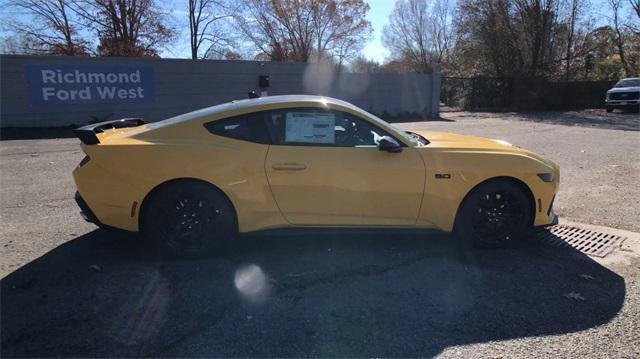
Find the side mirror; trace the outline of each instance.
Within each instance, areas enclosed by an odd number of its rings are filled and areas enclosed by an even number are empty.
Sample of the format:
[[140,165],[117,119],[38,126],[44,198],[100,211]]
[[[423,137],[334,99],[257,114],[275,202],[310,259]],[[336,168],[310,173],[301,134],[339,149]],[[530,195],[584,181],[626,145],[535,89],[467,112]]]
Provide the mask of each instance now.
[[386,151],[392,153],[397,153],[402,152],[402,146],[393,138],[389,136],[383,136],[380,140],[380,141],[378,145],[378,149],[381,151]]

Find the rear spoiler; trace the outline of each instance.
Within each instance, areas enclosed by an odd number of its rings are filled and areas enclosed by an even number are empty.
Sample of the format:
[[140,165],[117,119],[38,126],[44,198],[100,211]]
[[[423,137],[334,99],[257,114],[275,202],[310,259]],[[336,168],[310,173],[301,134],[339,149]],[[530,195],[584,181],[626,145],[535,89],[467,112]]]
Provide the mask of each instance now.
[[74,130],[75,135],[85,144],[90,145],[98,144],[100,142],[97,136],[97,134],[105,131],[106,130],[122,128],[135,127],[148,123],[141,118],[123,118],[123,119],[108,121],[87,125]]

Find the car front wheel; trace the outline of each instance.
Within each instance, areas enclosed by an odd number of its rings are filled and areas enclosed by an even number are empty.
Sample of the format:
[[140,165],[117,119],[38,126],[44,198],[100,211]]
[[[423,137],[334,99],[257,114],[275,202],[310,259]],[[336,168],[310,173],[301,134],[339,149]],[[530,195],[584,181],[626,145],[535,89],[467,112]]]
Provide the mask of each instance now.
[[235,211],[225,196],[218,190],[209,184],[197,181],[186,180],[168,183],[153,193],[145,202],[142,215],[141,229],[144,238],[166,252],[181,257],[197,257],[209,254],[236,233]]
[[521,238],[529,231],[531,223],[531,207],[527,195],[519,185],[508,180],[496,180],[482,184],[473,190],[462,203],[457,216],[454,230],[457,236],[476,247],[493,248],[506,246]]

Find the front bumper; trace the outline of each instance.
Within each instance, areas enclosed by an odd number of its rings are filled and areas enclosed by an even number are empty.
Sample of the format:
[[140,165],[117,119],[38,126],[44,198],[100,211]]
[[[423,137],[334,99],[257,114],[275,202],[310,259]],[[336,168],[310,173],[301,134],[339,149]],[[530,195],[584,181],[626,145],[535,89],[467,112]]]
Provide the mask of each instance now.
[[[556,195],[557,194],[554,194],[546,211],[547,217],[546,215],[547,220],[542,223],[537,223],[533,226],[536,227],[545,227],[555,225],[557,225],[559,222],[558,216],[554,213],[553,206],[555,201]],[[541,212],[543,208],[538,208],[538,211]]]
[[551,219],[552,219],[550,223],[537,225],[533,226],[536,228],[543,228],[545,227],[557,225],[559,223],[559,219],[557,215],[555,213],[551,213]]
[[606,100],[604,105],[611,107],[635,107],[640,106],[640,100]]

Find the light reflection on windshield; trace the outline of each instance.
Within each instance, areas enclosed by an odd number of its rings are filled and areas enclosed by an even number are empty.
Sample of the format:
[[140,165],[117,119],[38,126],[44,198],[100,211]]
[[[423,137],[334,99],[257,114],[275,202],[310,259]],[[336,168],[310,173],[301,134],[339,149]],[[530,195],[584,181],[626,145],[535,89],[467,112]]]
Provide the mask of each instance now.
[[421,136],[411,132],[403,130],[380,118],[375,115],[368,112],[364,110],[361,110],[366,114],[373,119],[381,124],[383,124],[392,129],[397,133],[401,135],[406,139],[410,141],[413,145],[420,146],[428,144],[428,142],[424,142],[423,138]]

